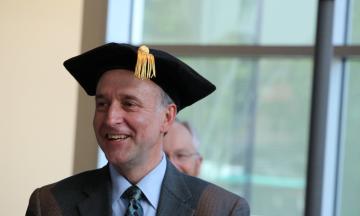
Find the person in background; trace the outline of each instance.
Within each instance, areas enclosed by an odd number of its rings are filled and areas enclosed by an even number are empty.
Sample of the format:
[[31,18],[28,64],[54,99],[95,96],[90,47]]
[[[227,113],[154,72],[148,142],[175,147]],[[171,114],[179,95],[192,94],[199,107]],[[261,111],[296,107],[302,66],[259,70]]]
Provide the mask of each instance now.
[[202,160],[202,156],[198,153],[199,144],[200,144],[194,130],[189,123],[190,122],[176,120],[170,128],[164,138],[164,151],[165,153],[178,170],[188,175],[195,176],[199,176]]
[[186,175],[178,171],[166,157],[163,148],[164,137],[175,120],[177,113],[186,107],[200,100],[215,91],[215,86],[182,61],[166,52],[142,46],[138,47],[128,44],[109,43],[93,49],[65,61],[64,66],[90,96],[94,96],[95,104],[95,112],[93,120],[93,126],[98,144],[108,160],[108,164],[102,168],[88,171],[72,176],[52,184],[38,188],[31,195],[26,213],[26,216],[133,216],[188,216],[192,215],[203,216],[214,216],[235,215],[248,216],[250,211],[245,199],[220,187],[200,179]]

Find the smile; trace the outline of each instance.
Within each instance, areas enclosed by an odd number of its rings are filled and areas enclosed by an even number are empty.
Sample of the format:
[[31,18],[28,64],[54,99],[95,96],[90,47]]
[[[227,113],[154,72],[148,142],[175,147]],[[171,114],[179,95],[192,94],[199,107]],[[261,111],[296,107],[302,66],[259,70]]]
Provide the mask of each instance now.
[[106,138],[109,140],[124,140],[128,138],[129,137],[128,135],[118,134],[106,134]]

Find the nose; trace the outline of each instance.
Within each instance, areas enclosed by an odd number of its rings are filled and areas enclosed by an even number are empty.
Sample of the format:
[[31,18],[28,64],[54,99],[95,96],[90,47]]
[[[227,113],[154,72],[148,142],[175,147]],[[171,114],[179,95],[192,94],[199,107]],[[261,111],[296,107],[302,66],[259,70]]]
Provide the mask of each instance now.
[[107,125],[112,126],[117,125],[123,122],[124,110],[116,103],[112,103],[108,109],[107,111],[106,122]]

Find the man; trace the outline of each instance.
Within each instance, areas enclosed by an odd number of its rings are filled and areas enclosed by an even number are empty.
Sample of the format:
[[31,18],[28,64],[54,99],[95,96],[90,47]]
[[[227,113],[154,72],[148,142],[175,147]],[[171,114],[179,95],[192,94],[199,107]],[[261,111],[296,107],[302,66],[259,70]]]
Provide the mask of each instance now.
[[200,171],[200,167],[202,162],[202,156],[198,152],[198,148],[199,142],[188,122],[181,122],[176,120],[172,125],[168,131],[164,138],[164,151],[165,153],[178,170],[188,175],[194,176],[198,176]]
[[169,54],[159,50],[151,50],[143,46],[139,48],[131,45],[111,43],[96,48],[65,61],[64,65],[89,95],[95,96],[96,107],[93,124],[97,140],[109,163],[103,168],[82,173],[68,178],[53,184],[36,189],[31,196],[26,216],[37,215],[80,215],[84,216],[107,215],[157,215],[161,216],[174,215],[249,215],[249,208],[245,200],[210,183],[182,174],[167,160],[162,150],[164,136],[173,122],[178,111],[205,97],[215,90],[215,86],[195,72],[192,68]]

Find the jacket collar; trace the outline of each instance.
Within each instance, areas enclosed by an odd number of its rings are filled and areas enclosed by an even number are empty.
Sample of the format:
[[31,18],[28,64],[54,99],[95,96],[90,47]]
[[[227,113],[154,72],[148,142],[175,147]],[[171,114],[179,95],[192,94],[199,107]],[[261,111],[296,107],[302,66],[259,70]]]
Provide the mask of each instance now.
[[109,169],[108,164],[99,170],[99,172],[91,179],[90,179],[88,184],[84,185],[83,192],[86,198],[79,203],[78,207],[80,215],[87,216],[107,215],[111,215],[110,200],[111,182],[109,173]]
[[157,213],[158,216],[167,215],[193,215],[195,210],[191,206],[190,202],[193,197],[187,185],[184,180],[184,175],[177,170],[171,163],[168,159],[167,161],[167,167],[162,186],[158,208]]
[[[193,196],[184,179],[184,174],[180,173],[171,163],[167,158],[167,166],[161,190],[157,213],[158,216],[169,215],[177,215],[181,216],[186,215],[194,215],[195,209],[190,205]],[[111,215],[111,196],[111,182],[108,164],[99,170],[99,172],[91,179],[90,179],[88,184],[84,185],[83,190],[85,197],[78,205],[80,215],[84,216]]]

